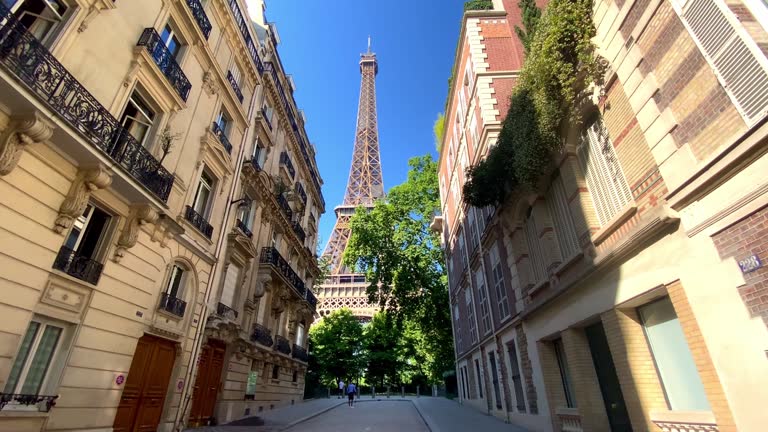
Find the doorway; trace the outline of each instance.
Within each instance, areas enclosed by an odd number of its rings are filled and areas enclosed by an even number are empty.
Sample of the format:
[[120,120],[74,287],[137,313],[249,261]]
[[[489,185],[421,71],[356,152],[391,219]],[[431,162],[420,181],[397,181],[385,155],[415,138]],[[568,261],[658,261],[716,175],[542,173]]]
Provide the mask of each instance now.
[[602,323],[597,323],[585,329],[591,354],[598,379],[610,426],[612,432],[633,432],[625,404],[608,343]]
[[171,341],[148,335],[144,335],[138,342],[122,395],[113,426],[114,432],[152,432],[157,430],[161,419],[164,403],[176,356],[176,344]]
[[203,348],[200,356],[198,372],[193,391],[193,400],[189,420],[189,426],[202,426],[212,424],[215,406],[220,385],[221,380],[221,376],[225,355],[225,346],[223,342],[215,340],[210,340]]

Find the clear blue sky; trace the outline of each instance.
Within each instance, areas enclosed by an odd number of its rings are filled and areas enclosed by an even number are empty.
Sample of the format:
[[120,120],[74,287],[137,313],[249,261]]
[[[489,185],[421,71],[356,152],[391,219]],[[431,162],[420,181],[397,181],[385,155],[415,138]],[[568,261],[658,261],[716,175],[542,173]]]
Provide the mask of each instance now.
[[360,0],[267,0],[267,20],[276,23],[281,38],[280,55],[287,73],[293,75],[297,88],[295,95],[298,105],[306,113],[308,137],[316,146],[319,169],[324,181],[323,191],[327,208],[320,221],[320,250],[324,249],[335,222],[334,207],[342,202],[351,161],[360,82],[358,64],[360,52],[365,52],[368,34],[372,37],[372,47],[378,58],[377,95],[378,121],[385,190],[406,180],[408,158],[429,153],[436,156],[432,128],[438,112],[443,111],[463,9],[464,0],[394,0],[382,1]]

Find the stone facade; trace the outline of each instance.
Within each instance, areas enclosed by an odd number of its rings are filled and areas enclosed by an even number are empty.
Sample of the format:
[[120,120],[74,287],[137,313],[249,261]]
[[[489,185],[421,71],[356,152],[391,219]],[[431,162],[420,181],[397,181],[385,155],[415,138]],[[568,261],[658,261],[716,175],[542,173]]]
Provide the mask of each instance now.
[[[245,4],[238,0],[170,0],[65,0],[53,2],[16,1],[0,6],[0,198],[2,248],[0,267],[0,431],[38,431],[174,430],[194,417],[197,423],[228,420],[302,398],[307,329],[315,317],[312,281],[318,272],[315,255],[317,219],[325,211],[314,154],[303,129],[304,121],[291,96],[292,83],[285,75],[276,52],[279,39],[274,28],[263,21],[263,2],[256,2],[251,19]],[[255,338],[258,328],[280,342],[266,346],[266,338]],[[267,379],[266,366],[279,365],[276,379]],[[201,379],[210,384],[208,393],[194,387]]]
[[[491,382],[487,365],[491,351],[503,373],[499,374],[503,392],[486,388],[483,401],[476,391],[460,391],[461,401],[516,424],[540,431],[663,430],[760,430],[759,405],[768,400],[764,346],[767,341],[765,284],[768,127],[765,123],[768,94],[768,60],[765,56],[765,4],[748,1],[595,1],[596,49],[610,64],[602,97],[596,94],[582,130],[574,132],[536,191],[514,194],[498,208],[477,209],[464,205],[461,197],[465,168],[484,157],[498,134],[524,53],[513,30],[505,30],[498,24],[520,25],[518,2],[498,0],[491,11],[466,11],[455,62],[439,168],[443,212],[439,219],[446,251],[460,389]],[[674,366],[686,371],[684,384],[668,375]],[[734,68],[719,57],[738,53],[740,66]],[[466,376],[480,357],[483,377]],[[721,23],[720,34],[707,33],[713,22]],[[724,51],[714,51],[713,43],[728,43]],[[677,396],[685,387],[688,399]],[[480,102],[490,94],[494,102]]]

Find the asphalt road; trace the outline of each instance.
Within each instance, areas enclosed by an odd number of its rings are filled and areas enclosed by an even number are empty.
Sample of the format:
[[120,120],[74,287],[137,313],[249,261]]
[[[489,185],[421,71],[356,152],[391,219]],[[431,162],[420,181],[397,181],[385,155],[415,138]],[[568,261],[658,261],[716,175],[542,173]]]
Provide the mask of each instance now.
[[356,401],[353,409],[345,404],[335,408],[319,416],[288,429],[289,432],[309,431],[318,432],[430,432],[420,415],[411,402],[407,401]]

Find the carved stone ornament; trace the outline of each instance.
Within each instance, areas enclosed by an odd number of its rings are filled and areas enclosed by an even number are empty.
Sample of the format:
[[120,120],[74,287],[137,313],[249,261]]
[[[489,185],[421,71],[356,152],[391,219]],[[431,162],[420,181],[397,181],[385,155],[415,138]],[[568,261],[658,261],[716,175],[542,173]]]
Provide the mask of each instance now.
[[253,295],[254,299],[259,299],[269,290],[272,279],[271,275],[267,272],[258,272],[256,279],[256,284]]
[[28,116],[13,118],[6,129],[0,135],[0,176],[4,176],[10,173],[17,165],[22,152],[25,146],[36,143],[42,142],[47,140],[52,136],[54,125],[37,113]]
[[219,85],[217,80],[213,72],[209,70],[209,71],[205,72],[203,76],[203,80],[202,85],[205,91],[209,96],[213,96],[218,93],[219,89]]
[[126,250],[133,247],[137,242],[140,229],[141,226],[148,223],[156,223],[159,217],[158,212],[149,205],[144,204],[135,206],[131,211],[131,215],[124,226],[118,239],[117,246],[113,259],[117,264],[124,256]]
[[82,215],[87,205],[92,192],[96,190],[108,187],[112,181],[111,173],[104,166],[100,165],[98,167],[90,169],[80,170],[71,186],[67,196],[62,203],[53,230],[57,233],[61,234],[70,228],[74,220]]

